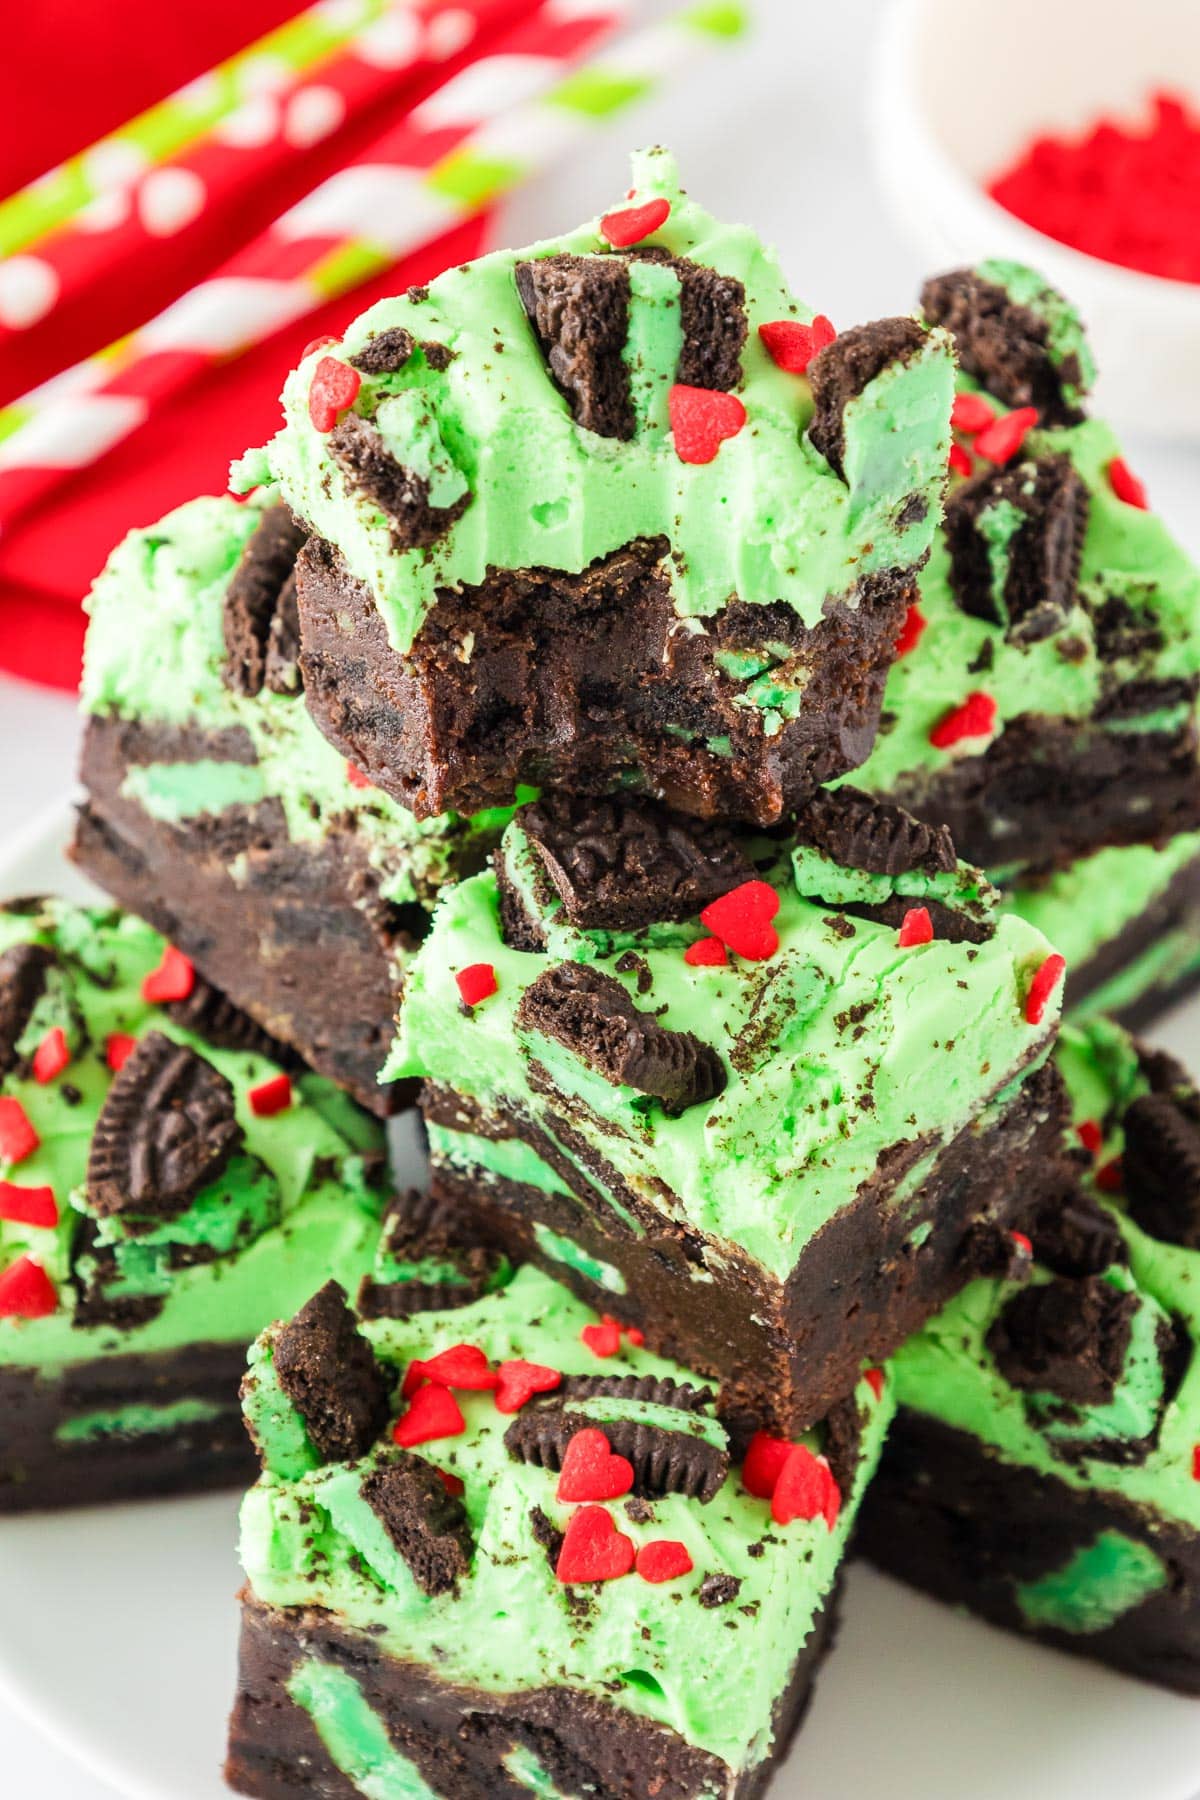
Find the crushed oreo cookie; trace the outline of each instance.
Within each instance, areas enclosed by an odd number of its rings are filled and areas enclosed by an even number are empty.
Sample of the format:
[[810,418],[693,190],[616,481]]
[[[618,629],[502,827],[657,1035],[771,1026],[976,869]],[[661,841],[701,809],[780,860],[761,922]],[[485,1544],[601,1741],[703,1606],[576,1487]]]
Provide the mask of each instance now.
[[629,441],[637,428],[624,353],[628,330],[630,280],[627,262],[617,258],[563,254],[516,264],[515,274],[518,293],[547,363],[552,378],[569,403],[573,417],[581,427],[605,437]]
[[952,907],[928,897],[918,901],[903,895],[892,895],[887,900],[876,903],[849,903],[840,909],[844,914],[877,922],[899,930],[909,910],[918,904],[928,911],[935,938],[949,942],[979,944],[989,941],[995,933],[995,922],[982,907]]
[[906,363],[923,348],[927,336],[921,325],[909,317],[892,317],[850,329],[833,340],[815,356],[807,371],[815,407],[807,435],[838,475],[844,477],[844,417],[846,409],[878,375],[893,363]]
[[647,1375],[571,1374],[565,1376],[555,1395],[556,1402],[562,1399],[578,1400],[602,1396],[647,1402],[693,1413],[706,1411],[714,1402],[714,1393],[710,1387],[695,1388],[691,1383],[677,1381],[672,1377]]
[[674,1492],[706,1504],[718,1492],[728,1472],[728,1453],[701,1438],[635,1419],[598,1419],[553,1403],[526,1410],[507,1428],[504,1442],[511,1456],[523,1462],[557,1472],[560,1468],[569,1442],[580,1430],[601,1429],[614,1453],[627,1459],[634,1469],[633,1491],[641,1498],[652,1499]]
[[466,493],[448,507],[440,508],[431,503],[429,479],[402,466],[391,454],[377,428],[356,413],[348,411],[328,436],[329,453],[351,485],[367,497],[387,517],[392,545],[397,551],[430,547],[443,537],[469,505],[470,495]]
[[364,1455],[384,1428],[390,1410],[390,1383],[367,1341],[358,1333],[342,1287],[331,1280],[287,1323],[279,1327],[273,1341],[273,1366],[280,1389],[302,1415],[309,1439],[325,1462],[349,1461]]
[[1038,1259],[1056,1274],[1077,1279],[1098,1274],[1115,1264],[1126,1261],[1124,1242],[1115,1218],[1074,1183],[1069,1191],[1057,1193],[1047,1199],[1033,1216],[1023,1223]]
[[190,993],[185,999],[166,1003],[163,1009],[172,1020],[216,1048],[245,1052],[264,1057],[289,1070],[302,1069],[304,1065],[294,1051],[272,1036],[197,972]]
[[685,385],[717,391],[730,391],[741,382],[741,358],[748,331],[745,288],[741,280],[686,258],[663,257],[676,272],[680,283],[680,328],[683,342],[676,370],[676,381]]
[[1134,1221],[1154,1238],[1189,1249],[1200,1249],[1200,1095],[1185,1078],[1183,1084],[1136,1098],[1127,1110],[1123,1122],[1125,1141],[1122,1162],[1126,1205]]
[[472,1530],[460,1500],[448,1492],[436,1469],[423,1459],[398,1450],[372,1470],[360,1483],[360,1493],[385,1528],[388,1537],[403,1558],[422,1592],[431,1596],[453,1592],[470,1567],[473,1544]]
[[[959,608],[969,615],[1021,633],[1022,641],[1036,640],[1062,626],[1075,599],[1089,511],[1089,490],[1066,455],[1046,455],[977,475],[952,491],[945,509],[945,534],[950,560],[950,586]],[[999,518],[1011,525],[1015,514],[1022,518],[1003,548],[1004,582],[997,581],[998,548],[989,529],[989,520]]]
[[285,589],[293,576],[295,561],[307,535],[282,502],[267,509],[247,542],[225,593],[223,607],[223,630],[225,654],[221,680],[234,692],[254,697],[261,692],[266,678],[272,629]]
[[708,1609],[717,1608],[731,1603],[737,1599],[741,1586],[741,1579],[727,1574],[719,1573],[712,1573],[705,1576],[700,1585],[697,1596],[700,1605]]
[[1061,1278],[1028,1287],[1009,1300],[985,1339],[1003,1377],[1016,1389],[1051,1393],[1074,1405],[1101,1405],[1111,1402],[1124,1367],[1138,1297],[1109,1285],[1102,1277],[1093,1276],[1078,1280]]
[[990,393],[1010,407],[1034,406],[1046,426],[1077,422],[1081,414],[1065,400],[1064,384],[1079,390],[1083,385],[1083,371],[1074,352],[1057,362],[1051,351],[1048,321],[1031,308],[1014,302],[1002,286],[986,280],[972,268],[962,268],[928,280],[921,293],[921,307],[929,322],[946,327],[954,337],[961,366]]
[[264,685],[269,692],[285,696],[297,695],[303,685],[300,667],[300,631],[296,577],[294,569],[280,592],[268,634]]
[[348,359],[351,367],[368,376],[378,377],[397,372],[405,366],[413,354],[416,344],[412,333],[403,327],[395,326],[371,334],[363,348]]
[[894,877],[916,871],[929,874],[954,872],[958,862],[949,829],[920,821],[902,807],[847,785],[833,791],[819,789],[796,816],[795,841],[828,857],[840,867]]
[[16,944],[0,955],[0,1075],[8,1074],[17,1067],[19,1059],[17,1045],[27,1026],[37,1003],[45,990],[47,972],[56,961],[50,948],[37,944]]

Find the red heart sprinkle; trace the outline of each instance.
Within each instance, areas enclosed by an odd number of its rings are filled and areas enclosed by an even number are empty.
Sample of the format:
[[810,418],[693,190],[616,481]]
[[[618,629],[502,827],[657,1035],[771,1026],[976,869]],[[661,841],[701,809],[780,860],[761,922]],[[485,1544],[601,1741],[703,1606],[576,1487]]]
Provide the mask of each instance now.
[[951,426],[965,435],[976,435],[995,420],[996,414],[993,408],[981,395],[973,393],[959,393],[954,400],[951,415]]
[[194,965],[182,952],[172,945],[166,945],[159,966],[144,978],[141,989],[142,997],[149,1002],[159,1004],[185,1000],[192,993],[195,981]]
[[451,1347],[421,1364],[422,1373],[429,1380],[446,1387],[472,1391],[489,1391],[498,1387],[499,1374],[492,1369],[484,1352],[475,1345],[463,1343]]
[[914,602],[908,607],[903,627],[895,643],[894,652],[897,659],[906,655],[915,650],[929,622]]
[[1032,1026],[1042,1023],[1048,1001],[1061,981],[1066,970],[1066,960],[1061,954],[1054,952],[1047,956],[1034,974],[1026,996],[1024,1015],[1026,1022]]
[[1094,1120],[1084,1120],[1076,1126],[1076,1134],[1081,1145],[1094,1157],[1099,1151],[1102,1146],[1103,1138],[1101,1128],[1098,1122]]
[[972,475],[974,466],[970,453],[961,445],[953,442],[949,452],[948,465],[951,472],[966,478]]
[[1038,424],[1038,411],[1032,407],[1020,407],[995,419],[974,438],[974,449],[977,455],[998,464],[1007,463],[1022,446],[1028,433]]
[[626,248],[641,242],[665,224],[671,213],[671,203],[661,197],[633,207],[612,211],[601,219],[600,232],[613,248]]
[[908,948],[923,945],[932,941],[934,937],[934,930],[928,909],[923,906],[909,909],[905,914],[898,932],[897,943],[899,948]]
[[582,1328],[580,1335],[582,1342],[598,1356],[606,1358],[617,1354],[620,1349],[620,1329],[615,1320],[605,1318],[601,1324],[590,1324]]
[[630,1346],[636,1348],[642,1348],[645,1343],[645,1334],[638,1326],[624,1327],[624,1333]]
[[393,1427],[393,1440],[401,1447],[410,1448],[428,1441],[461,1434],[465,1429],[465,1421],[456,1401],[448,1388],[432,1384],[419,1388],[404,1414]]
[[636,1560],[636,1571],[645,1581],[655,1584],[671,1581],[689,1573],[695,1567],[685,1544],[676,1540],[654,1540],[645,1544],[638,1550]]
[[35,1051],[32,1060],[32,1069],[35,1080],[41,1085],[47,1085],[68,1066],[72,1056],[62,1027],[55,1026],[47,1033]]
[[310,356],[318,351],[332,347],[339,341],[335,336],[327,334],[315,338],[306,344],[300,355],[300,361],[306,360]]
[[808,324],[793,320],[772,321],[759,326],[759,336],[772,359],[784,372],[804,374],[815,356],[837,337],[836,329],[825,315],[818,314]]
[[948,748],[963,740],[990,735],[995,727],[998,705],[992,696],[978,691],[970,694],[962,704],[947,713],[929,733],[929,740],[934,747],[941,749]]
[[57,1309],[58,1299],[54,1285],[40,1264],[28,1256],[21,1256],[0,1275],[0,1317],[14,1317],[32,1319],[49,1315]]
[[1145,484],[1133,473],[1123,458],[1115,457],[1107,464],[1107,472],[1109,483],[1115,496],[1127,505],[1142,510],[1147,510],[1149,505]]
[[105,1040],[105,1058],[108,1068],[114,1073],[118,1073],[130,1055],[136,1047],[137,1041],[134,1036],[124,1033],[111,1033]]
[[880,1367],[874,1367],[865,1371],[864,1378],[877,1401],[881,1399],[885,1383],[885,1370]]
[[1033,1245],[1031,1239],[1024,1233],[1018,1230],[1012,1230],[1008,1234],[1011,1242],[1022,1258],[1032,1259],[1033,1253]]
[[748,1447],[742,1470],[742,1482],[746,1491],[758,1498],[771,1499],[779,1475],[792,1449],[791,1443],[760,1430],[755,1432]]
[[475,1006],[498,991],[498,983],[494,967],[489,963],[477,963],[456,972],[455,978],[463,1004],[471,1007]]
[[251,1089],[248,1094],[249,1106],[256,1117],[271,1117],[289,1108],[292,1102],[292,1088],[289,1076],[285,1073],[280,1073]]
[[1112,1193],[1121,1192],[1124,1186],[1123,1158],[1118,1156],[1112,1158],[1097,1171],[1094,1178],[1096,1185],[1101,1191]]
[[556,1568],[556,1577],[563,1583],[596,1582],[621,1577],[629,1573],[635,1562],[634,1542],[618,1530],[610,1514],[603,1506],[584,1505],[572,1516],[565,1533]]
[[1193,1479],[1200,1481],[1200,1444],[1193,1446],[1192,1463],[1192,1471]]
[[676,453],[682,462],[693,465],[704,465],[714,461],[722,442],[738,435],[746,421],[746,410],[741,400],[733,394],[675,383],[668,396],[668,410]]
[[43,1228],[51,1228],[58,1224],[60,1215],[53,1188],[49,1186],[24,1187],[5,1181],[0,1181],[0,1220]]
[[687,948],[684,953],[684,962],[691,966],[696,967],[727,965],[728,958],[725,946],[718,938],[711,937],[698,940]]
[[460,1498],[465,1491],[465,1485],[461,1478],[448,1471],[436,1468],[434,1472],[440,1480],[448,1495],[455,1498]]
[[562,1463],[556,1494],[560,1502],[569,1503],[613,1500],[629,1492],[633,1484],[634,1470],[628,1459],[614,1453],[603,1431],[598,1428],[590,1427],[576,1432],[568,1442]]
[[747,960],[763,960],[773,955],[779,946],[778,936],[771,922],[779,910],[780,900],[777,891],[764,881],[755,879],[743,883],[706,907],[700,914],[700,922],[730,949]]
[[772,1517],[779,1525],[785,1525],[798,1518],[806,1520],[824,1516],[832,1529],[831,1509],[835,1520],[841,1497],[826,1462],[802,1444],[792,1446],[776,1481],[771,1500]]
[[0,1158],[11,1164],[20,1163],[40,1146],[40,1139],[20,1102],[13,1097],[0,1097]]
[[309,417],[314,428],[321,433],[329,432],[334,428],[341,413],[351,406],[357,397],[361,386],[361,376],[355,369],[337,359],[326,356],[319,360],[310,385],[308,403]]
[[496,1409],[505,1415],[517,1412],[536,1394],[553,1391],[562,1383],[561,1372],[548,1366],[517,1359],[501,1362],[498,1368],[498,1383],[494,1395]]
[[345,772],[348,780],[353,787],[360,789],[372,788],[373,784],[368,776],[364,773],[354,764],[347,760],[345,764]]

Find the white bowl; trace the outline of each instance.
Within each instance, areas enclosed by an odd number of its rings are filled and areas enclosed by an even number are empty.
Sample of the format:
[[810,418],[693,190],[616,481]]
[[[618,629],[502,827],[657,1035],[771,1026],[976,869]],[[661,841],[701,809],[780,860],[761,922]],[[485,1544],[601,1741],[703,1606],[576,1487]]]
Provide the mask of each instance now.
[[1104,110],[1137,119],[1148,92],[1164,86],[1200,99],[1200,0],[946,0],[891,0],[878,41],[870,112],[878,173],[894,209],[933,272],[994,255],[1019,260],[1038,268],[1081,309],[1100,367],[1096,407],[1127,430],[1200,439],[1200,286],[1133,272],[1071,249],[1020,222],[988,197],[983,186],[1038,131],[1078,131]]

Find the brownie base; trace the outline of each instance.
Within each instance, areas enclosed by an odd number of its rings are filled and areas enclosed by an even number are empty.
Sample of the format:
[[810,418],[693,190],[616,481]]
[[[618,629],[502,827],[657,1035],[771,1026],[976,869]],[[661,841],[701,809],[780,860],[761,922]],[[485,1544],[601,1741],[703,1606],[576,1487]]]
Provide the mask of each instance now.
[[1180,869],[1157,899],[1087,961],[1066,973],[1065,1011],[1082,1007],[1094,994],[1169,935],[1192,940],[1194,948],[1189,964],[1176,979],[1151,983],[1124,1006],[1110,1010],[1109,1015],[1130,1031],[1142,1031],[1160,1014],[1200,986],[1200,856]]
[[[883,1570],[946,1603],[965,1608],[998,1626],[1186,1694],[1200,1694],[1200,1543],[1195,1534],[1117,1498],[1079,1491],[1058,1480],[996,1459],[975,1437],[902,1407],[888,1438],[879,1472],[867,1494],[858,1528],[857,1547]],[[1082,1633],[1033,1625],[1023,1616],[1015,1590],[1064,1566],[1075,1552],[1106,1530],[1116,1530],[1146,1545],[1168,1565],[1168,1582],[1103,1629]]]
[[[380,899],[378,876],[352,829],[332,829],[319,844],[291,843],[280,803],[235,807],[177,824],[156,820],[120,792],[126,773],[133,766],[159,761],[253,761],[253,749],[240,733],[202,733],[92,718],[85,734],[81,773],[90,795],[80,810],[71,854],[79,866],[126,907],[146,919],[188,955],[203,975],[275,1037],[379,1117],[413,1103],[415,1083],[379,1084],[376,1078],[392,1040],[397,999],[391,959],[397,948],[413,947],[428,925],[420,906],[396,907]],[[241,874],[235,881],[231,866],[236,857]]]
[[[759,1425],[791,1436],[820,1420],[853,1388],[865,1361],[881,1361],[1004,1248],[1006,1230],[1042,1195],[1056,1190],[1065,1102],[1058,1073],[1047,1064],[1030,1075],[1003,1114],[986,1128],[967,1127],[942,1150],[915,1201],[889,1209],[889,1195],[927,1148],[919,1138],[901,1148],[848,1205],[813,1236],[786,1282],[774,1279],[753,1259],[668,1217],[631,1190],[573,1128],[566,1110],[547,1119],[556,1141],[518,1112],[485,1115],[453,1091],[426,1086],[420,1103],[428,1123],[497,1139],[519,1138],[531,1147],[568,1189],[567,1196],[494,1175],[476,1165],[453,1166],[434,1148],[431,1174],[435,1193],[482,1216],[485,1229],[516,1261],[535,1261],[596,1308],[642,1330],[651,1348],[720,1383],[719,1410],[737,1446]],[[620,1293],[543,1252],[536,1230],[538,1224],[578,1245],[583,1252],[620,1272]],[[637,1224],[620,1218],[613,1199]]]
[[[664,569],[666,540],[637,541],[572,577],[545,570],[491,571],[481,587],[439,595],[408,654],[396,654],[369,588],[353,577],[333,544],[313,537],[296,563],[304,685],[309,711],[329,741],[419,817],[509,803],[519,783],[596,795],[627,786],[631,770],[643,789],[682,811],[770,824],[803,802],[817,786],[864,761],[874,738],[886,675],[912,590],[910,570],[865,577],[847,602],[830,600],[818,625],[805,629],[788,606],[731,604],[699,634],[680,630]],[[804,678],[801,714],[768,738],[757,709],[734,704],[742,690],[720,671],[719,656],[769,643],[786,645],[790,678]]]
[[[51,1377],[34,1368],[0,1367],[0,1515],[171,1496],[250,1484],[258,1466],[243,1426],[238,1395],[245,1364],[245,1345],[208,1343],[189,1346],[171,1353],[106,1355],[71,1365]],[[158,1432],[97,1437],[84,1441],[58,1442],[55,1432],[80,1416],[135,1405],[169,1406],[185,1400],[204,1401],[221,1409],[213,1417]]]
[[558,1686],[500,1695],[439,1680],[429,1668],[385,1656],[370,1638],[343,1628],[332,1614],[319,1609],[273,1609],[244,1590],[238,1688],[231,1720],[225,1779],[233,1790],[263,1800],[361,1800],[362,1791],[331,1760],[308,1713],[288,1696],[285,1686],[298,1662],[314,1656],[352,1675],[398,1750],[414,1762],[428,1786],[449,1800],[528,1800],[529,1789],[508,1774],[501,1759],[516,1745],[530,1750],[550,1776],[555,1792],[585,1800],[692,1800],[703,1793],[727,1800],[757,1800],[789,1749],[811,1699],[814,1677],[836,1634],[837,1591],[818,1614],[775,1709],[773,1746],[764,1761],[738,1775],[718,1758],[686,1743],[677,1733],[577,1690]]

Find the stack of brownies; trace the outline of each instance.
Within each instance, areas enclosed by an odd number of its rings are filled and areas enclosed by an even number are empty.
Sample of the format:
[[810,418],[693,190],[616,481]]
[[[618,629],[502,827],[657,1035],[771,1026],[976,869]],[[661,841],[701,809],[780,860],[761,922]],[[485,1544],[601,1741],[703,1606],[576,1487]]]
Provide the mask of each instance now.
[[[0,1384],[18,1428],[0,1447],[0,1511],[238,1480],[252,1442],[262,1469],[242,1508],[245,1618],[227,1778],[263,1800],[551,1795],[637,1800],[756,1795],[787,1752],[833,1632],[841,1566],[855,1525],[880,1564],[997,1622],[1200,1691],[1200,1100],[1184,1069],[1126,1035],[1200,970],[1200,576],[1154,515],[1107,429],[1085,415],[1092,360],[1075,312],[1026,268],[990,263],[929,282],[918,314],[841,331],[797,303],[757,237],[702,213],[655,150],[616,209],[567,237],[457,268],[311,347],[285,385],[283,430],[234,471],[241,497],[200,498],[123,542],[94,588],[83,695],[88,722],[75,859],[132,913],[25,902],[0,916]],[[379,1120],[420,1099],[431,1165],[424,1190],[385,1194]]]

